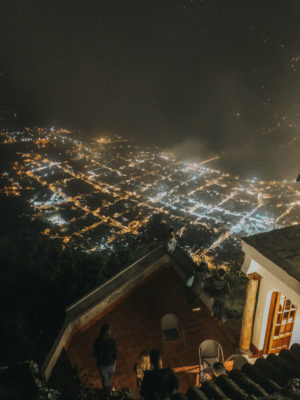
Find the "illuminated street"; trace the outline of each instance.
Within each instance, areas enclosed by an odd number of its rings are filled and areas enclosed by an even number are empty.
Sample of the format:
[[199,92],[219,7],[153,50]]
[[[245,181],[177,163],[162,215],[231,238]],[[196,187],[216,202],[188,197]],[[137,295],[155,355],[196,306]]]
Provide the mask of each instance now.
[[67,243],[89,252],[126,246],[129,239],[141,235],[147,227],[149,219],[156,213],[161,213],[167,226],[173,226],[180,238],[180,242],[197,262],[202,256],[209,262],[220,264],[230,262],[232,251],[240,249],[240,237],[300,223],[300,190],[296,182],[243,180],[209,167],[218,156],[196,163],[179,162],[172,154],[163,153],[155,148],[143,148],[119,136],[102,137],[90,142],[80,142],[67,130],[52,130],[41,129],[18,132],[1,131],[1,152],[13,151],[13,146],[26,146],[26,150],[17,152],[15,160],[1,176],[1,191],[9,195],[24,196],[34,210],[34,218],[46,222],[48,227],[42,232],[46,236],[61,239],[63,245]]

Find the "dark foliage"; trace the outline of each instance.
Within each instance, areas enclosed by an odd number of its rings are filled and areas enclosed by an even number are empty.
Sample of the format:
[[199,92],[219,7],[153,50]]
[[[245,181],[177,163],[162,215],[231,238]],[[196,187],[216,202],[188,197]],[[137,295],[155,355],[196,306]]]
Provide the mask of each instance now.
[[58,390],[61,396],[60,398],[63,400],[81,400],[85,399],[94,400],[103,400],[103,395],[102,390],[96,390],[85,388],[81,383],[79,379],[77,370],[72,367],[65,351],[63,350],[53,371],[48,384],[51,387]]
[[25,364],[15,364],[7,368],[3,368],[0,372],[0,399],[13,400],[18,399],[29,400],[33,399],[37,392],[37,388],[29,365]]
[[92,288],[103,279],[102,269],[103,265],[102,258],[88,255],[69,249],[62,249],[60,242],[46,238],[32,230],[28,231],[26,227],[6,236],[0,236],[0,261],[1,265],[0,276],[1,288],[0,292],[1,316],[1,353],[3,361],[31,359],[38,360],[47,352],[64,319],[64,308],[69,304]]
[[59,240],[53,240],[40,234],[44,227],[41,222],[31,222],[31,209],[25,202],[17,198],[9,198],[3,197],[5,207],[0,210],[1,227],[0,235],[0,349],[2,363],[31,359],[40,362],[49,350],[63,322],[65,315],[64,311],[65,307],[101,283],[115,274],[148,251],[152,242],[146,232],[147,240],[143,237],[126,247],[121,247],[119,251],[113,252],[104,252],[100,254],[89,254],[67,247],[63,249]]

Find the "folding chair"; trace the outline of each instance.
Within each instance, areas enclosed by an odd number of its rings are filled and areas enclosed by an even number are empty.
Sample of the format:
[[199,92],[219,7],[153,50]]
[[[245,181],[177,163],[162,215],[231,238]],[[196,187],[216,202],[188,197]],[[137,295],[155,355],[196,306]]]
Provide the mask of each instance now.
[[220,362],[224,363],[224,357],[222,348],[220,344],[216,341],[212,339],[209,339],[204,341],[200,344],[198,349],[199,359],[199,373],[200,383],[203,383],[205,374],[206,373],[213,374],[213,366],[216,362]]
[[181,322],[178,317],[174,314],[169,313],[164,315],[161,319],[160,323],[162,331],[163,346],[165,347],[165,343],[168,342],[173,342],[181,340],[183,340],[184,348],[185,350],[185,336],[183,328]]

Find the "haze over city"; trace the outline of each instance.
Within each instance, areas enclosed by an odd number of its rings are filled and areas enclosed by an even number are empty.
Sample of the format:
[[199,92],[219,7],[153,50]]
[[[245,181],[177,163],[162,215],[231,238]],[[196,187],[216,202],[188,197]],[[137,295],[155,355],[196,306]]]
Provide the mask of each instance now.
[[65,128],[78,131],[82,138],[115,134],[145,145],[157,145],[164,151],[172,151],[180,159],[199,162],[214,157],[213,167],[249,179],[255,178],[294,180],[299,173],[300,135],[299,84],[300,38],[299,25],[300,5],[297,0],[277,1],[219,1],[215,0],[123,1],[62,1],[11,0],[1,2],[0,11],[4,17],[1,27],[0,98],[1,126],[9,128],[30,126]]
[[300,0],[0,0],[0,305],[0,397],[5,399],[102,400],[249,399],[299,398],[300,320]]
[[204,258],[213,267],[218,264],[239,264],[241,257],[241,237],[291,225],[297,225],[300,220],[300,190],[296,181],[266,181],[255,179],[242,179],[211,167],[217,156],[197,162],[184,162],[175,157],[173,153],[163,152],[155,146],[141,146],[121,136],[103,136],[82,142],[69,129],[47,130],[39,128],[32,130],[27,128],[23,131],[3,130],[0,135],[2,164],[6,169],[0,177],[0,194],[21,199],[28,204],[31,211],[26,211],[32,220],[42,221],[45,225],[41,233],[50,238],[59,240],[63,247],[67,244],[89,253],[100,253],[104,250],[115,251],[122,247],[130,248],[136,240],[142,242],[156,214],[167,227],[173,226],[186,252],[198,263]]

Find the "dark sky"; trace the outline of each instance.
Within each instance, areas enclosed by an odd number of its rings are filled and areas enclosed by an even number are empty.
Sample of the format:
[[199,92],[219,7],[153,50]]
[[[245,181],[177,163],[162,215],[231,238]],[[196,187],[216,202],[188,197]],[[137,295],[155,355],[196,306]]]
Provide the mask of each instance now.
[[203,159],[215,154],[222,155],[218,167],[246,176],[254,175],[290,179],[300,171],[300,0],[238,0],[57,0],[0,0],[0,73],[0,110],[17,112],[20,125],[60,126],[81,129],[88,135],[110,131],[148,143],[154,143],[176,151],[180,155]]

